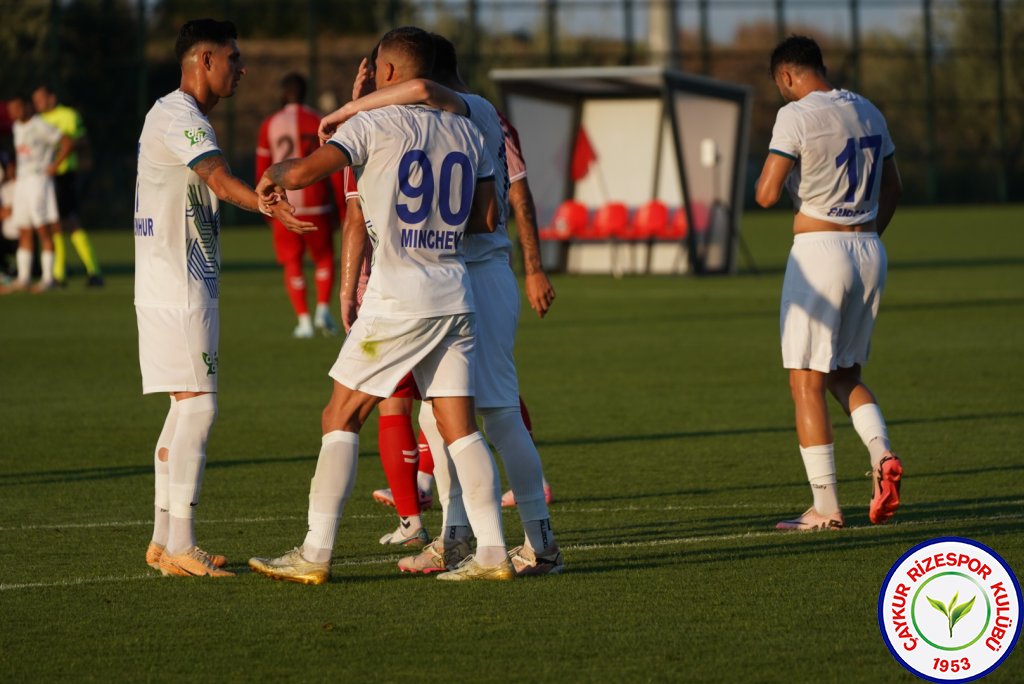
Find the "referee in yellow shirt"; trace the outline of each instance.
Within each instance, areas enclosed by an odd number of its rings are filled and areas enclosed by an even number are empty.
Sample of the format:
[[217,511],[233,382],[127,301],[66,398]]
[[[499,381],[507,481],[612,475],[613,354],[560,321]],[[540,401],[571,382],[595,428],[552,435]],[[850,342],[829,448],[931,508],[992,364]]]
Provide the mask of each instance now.
[[46,123],[58,129],[72,140],[76,149],[55,169],[54,182],[60,220],[60,230],[53,235],[55,257],[54,266],[54,279],[63,286],[66,276],[66,256],[64,234],[68,234],[88,274],[87,287],[99,287],[103,286],[103,278],[86,231],[79,225],[77,187],[77,172],[79,165],[77,152],[85,143],[85,128],[80,115],[75,109],[58,103],[56,94],[46,85],[39,85],[32,94],[33,104]]

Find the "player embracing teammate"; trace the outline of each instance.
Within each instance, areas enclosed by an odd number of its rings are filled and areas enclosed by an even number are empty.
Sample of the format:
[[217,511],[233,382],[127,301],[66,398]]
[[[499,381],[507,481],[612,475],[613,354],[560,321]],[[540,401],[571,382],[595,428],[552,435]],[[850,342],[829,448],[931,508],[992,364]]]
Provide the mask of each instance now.
[[[483,420],[484,430],[502,457],[524,528],[525,542],[512,550],[510,557],[519,575],[552,574],[562,571],[565,562],[555,541],[547,506],[547,490],[539,457],[522,415],[513,350],[519,314],[519,290],[510,267],[511,244],[505,227],[509,216],[510,178],[506,156],[508,144],[506,128],[495,108],[482,97],[469,93],[458,72],[456,50],[448,39],[433,33],[435,52],[434,68],[430,79],[412,79],[354,100],[340,110],[325,117],[321,125],[321,134],[359,112],[390,105],[426,104],[468,117],[481,130],[496,171],[498,203],[495,232],[466,237],[465,257],[477,306],[477,348],[473,371],[476,378],[476,410]],[[444,569],[468,553],[470,528],[465,511],[458,470],[449,467],[449,459],[433,418],[430,404],[423,404],[419,418],[420,427],[428,439],[435,461],[435,473],[444,514],[444,532],[418,555],[401,559],[398,567],[407,572],[436,572]],[[555,295],[537,263],[539,278],[526,286],[531,305],[543,316]],[[519,230],[528,231],[534,227],[524,223]]]
[[779,111],[764,167],[755,190],[758,204],[768,208],[777,202],[784,186],[788,188],[795,204],[794,239],[783,284],[780,319],[783,361],[788,370],[800,450],[813,495],[813,506],[796,519],[778,522],[778,530],[842,529],[844,522],[837,495],[832,429],[825,394],[830,391],[848,415],[869,452],[874,479],[868,518],[877,525],[890,519],[900,504],[901,461],[890,449],[886,425],[874,396],[861,379],[861,366],[867,361],[873,329],[886,279],[887,256],[880,238],[894,214],[902,186],[886,121],[876,107],[860,95],[830,86],[819,46],[810,38],[794,35],[778,45],[771,55],[771,75],[787,104]]
[[[275,579],[317,584],[327,581],[338,523],[355,479],[360,427],[374,407],[391,394],[410,370],[425,400],[431,403],[439,432],[461,479],[467,513],[478,541],[476,553],[438,577],[445,580],[509,580],[516,575],[507,554],[501,523],[499,480],[493,458],[476,424],[473,405],[474,379],[471,362],[476,341],[473,293],[462,251],[467,232],[491,232],[496,225],[494,169],[482,135],[467,118],[423,106],[392,106],[357,115],[334,134],[329,143],[305,158],[272,165],[256,189],[268,201],[350,165],[359,171],[361,201],[373,252],[373,268],[359,314],[331,372],[335,388],[323,413],[321,449],[310,493],[307,534],[302,545],[277,558],[251,558],[252,570]],[[434,44],[430,34],[411,26],[387,32],[377,47],[375,81],[378,88],[430,76],[434,61]]]

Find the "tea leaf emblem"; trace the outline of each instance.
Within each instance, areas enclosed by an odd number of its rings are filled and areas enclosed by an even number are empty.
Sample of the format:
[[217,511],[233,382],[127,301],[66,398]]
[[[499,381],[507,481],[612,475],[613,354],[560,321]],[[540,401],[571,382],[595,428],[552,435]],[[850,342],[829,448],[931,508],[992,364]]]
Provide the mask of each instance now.
[[947,617],[949,635],[951,639],[954,625],[969,613],[975,604],[976,596],[965,603],[957,605],[958,596],[958,592],[956,592],[950,602],[948,607],[941,602],[930,597],[926,597],[932,607],[941,612]]

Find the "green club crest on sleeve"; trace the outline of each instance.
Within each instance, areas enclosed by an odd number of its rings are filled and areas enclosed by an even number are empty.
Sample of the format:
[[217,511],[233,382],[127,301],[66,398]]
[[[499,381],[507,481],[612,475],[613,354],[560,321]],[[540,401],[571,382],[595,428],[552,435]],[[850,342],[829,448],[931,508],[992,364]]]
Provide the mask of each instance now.
[[184,136],[190,141],[190,148],[204,141],[207,136],[207,132],[205,129],[197,128],[184,129]]

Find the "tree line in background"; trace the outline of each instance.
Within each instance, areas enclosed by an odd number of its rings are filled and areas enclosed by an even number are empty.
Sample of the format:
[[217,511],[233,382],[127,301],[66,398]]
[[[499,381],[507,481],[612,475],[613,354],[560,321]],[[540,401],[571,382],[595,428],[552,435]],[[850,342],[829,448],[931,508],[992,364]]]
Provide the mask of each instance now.
[[[178,70],[173,58],[173,39],[184,20],[201,16],[232,19],[238,27],[251,73],[237,96],[217,109],[215,123],[234,167],[244,174],[251,168],[252,149],[259,120],[273,109],[276,81],[285,70],[311,71],[317,87],[310,100],[328,92],[344,103],[357,63],[381,33],[399,23],[418,23],[449,36],[459,48],[469,84],[489,96],[496,95],[486,76],[490,69],[515,67],[644,64],[651,58],[644,41],[626,41],[610,31],[588,36],[562,27],[555,34],[541,16],[533,30],[490,31],[464,11],[468,3],[346,0],[160,0],[0,0],[0,98],[27,91],[42,81],[52,84],[65,102],[80,109],[88,127],[94,153],[84,211],[93,225],[106,226],[127,222],[130,203],[115,198],[130,196],[133,188],[135,147],[142,118],[154,99],[177,86]],[[933,22],[864,33],[855,46],[848,37],[809,26],[786,25],[786,33],[806,33],[820,40],[835,84],[862,92],[879,105],[889,120],[911,201],[1024,201],[1024,0],[956,0],[933,10]],[[750,147],[750,171],[757,174],[781,100],[767,74],[768,55],[780,35],[774,22],[755,21],[738,25],[730,41],[715,41],[688,28],[680,33],[679,68],[751,86],[754,102]]]

